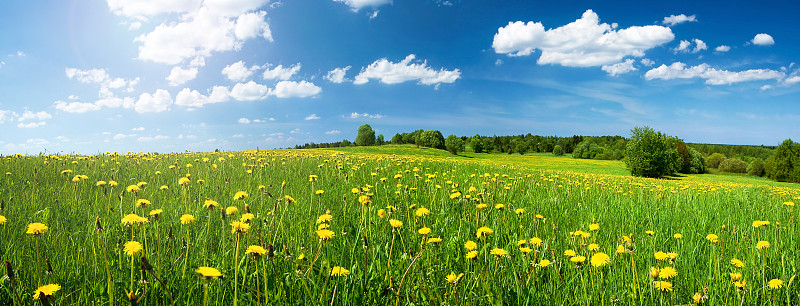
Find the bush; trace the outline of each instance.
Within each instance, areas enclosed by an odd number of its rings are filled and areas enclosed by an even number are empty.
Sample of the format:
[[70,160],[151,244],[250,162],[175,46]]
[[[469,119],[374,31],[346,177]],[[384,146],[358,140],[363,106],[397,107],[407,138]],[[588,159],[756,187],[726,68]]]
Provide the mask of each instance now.
[[464,141],[460,138],[454,135],[449,135],[445,140],[445,146],[448,152],[452,154],[457,155],[464,150]]
[[740,173],[747,173],[748,164],[745,162],[737,158],[730,158],[732,159],[727,159],[721,162],[719,166],[719,172]]
[[698,151],[693,148],[688,148],[691,158],[688,171],[690,171],[685,173],[696,174],[701,174],[707,172],[707,164],[706,160],[702,154]]
[[469,143],[474,153],[483,153],[484,151],[484,147],[482,143],[481,137],[477,134],[470,139]]
[[759,176],[759,177],[764,175],[764,162],[761,158],[756,158],[751,162],[747,168],[747,174],[753,176]]
[[427,130],[420,133],[416,140],[416,145],[432,148],[441,149],[445,149],[444,138],[440,131],[436,130]]
[[726,156],[720,153],[714,153],[712,154],[706,158],[707,164],[709,168],[718,168],[721,162],[725,160]]
[[679,140],[655,131],[651,127],[636,127],[631,130],[631,136],[626,147],[626,158],[623,160],[633,176],[651,177],[656,178],[675,173],[680,167],[681,163],[675,145]]
[[562,156],[564,154],[563,150],[560,145],[555,145],[552,152],[555,156]]
[[800,183],[800,144],[794,142],[790,139],[787,139],[776,148],[772,155],[765,164],[765,169],[767,177],[779,181]]

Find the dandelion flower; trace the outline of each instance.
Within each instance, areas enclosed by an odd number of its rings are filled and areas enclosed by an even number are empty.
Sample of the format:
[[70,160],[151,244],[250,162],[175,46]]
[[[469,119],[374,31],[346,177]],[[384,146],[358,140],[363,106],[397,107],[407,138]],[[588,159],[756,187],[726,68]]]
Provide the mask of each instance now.
[[665,267],[659,270],[659,277],[662,279],[671,279],[677,276],[677,271],[672,267]]
[[564,255],[568,257],[572,257],[576,256],[576,254],[574,250],[569,249],[564,251]]
[[248,197],[248,194],[246,192],[242,191],[237,191],[233,198],[235,200],[242,200]]
[[430,214],[430,212],[427,208],[421,207],[416,210],[415,215],[418,217],[422,217],[426,216]]
[[672,236],[676,239],[682,239],[683,236],[681,235],[683,234],[677,233]]
[[440,238],[436,237],[432,237],[427,240],[427,243],[439,243],[443,240]]
[[645,232],[648,236],[652,236],[654,235],[654,231],[650,230],[648,230]]
[[212,209],[218,206],[219,205],[216,201],[212,200],[205,200],[204,204],[204,208],[211,209]]
[[45,300],[46,299],[53,296],[55,293],[61,289],[61,286],[57,284],[49,284],[39,287],[34,291],[33,295],[33,299],[34,301],[39,300],[42,295],[44,295]]
[[770,247],[770,243],[767,241],[762,241],[764,240],[760,241],[756,244],[756,248],[759,249],[763,249],[768,248]]
[[788,201],[787,202],[783,202],[783,205],[788,206],[794,206],[795,204],[794,202]]
[[194,216],[190,214],[185,214],[180,217],[181,224],[186,225],[192,224],[195,220]]
[[667,254],[661,251],[659,251],[654,254],[655,259],[660,260],[658,261],[663,261],[667,259]]
[[163,185],[158,188],[163,191],[164,191],[169,189],[170,188],[166,185]]
[[764,227],[770,225],[770,222],[768,221],[755,220],[752,224],[752,227],[756,228],[760,227]]
[[515,210],[515,213],[518,215],[522,215],[524,213],[525,209],[521,208],[519,208]]
[[736,281],[734,284],[734,286],[740,289],[744,289],[742,288],[746,287],[747,282],[746,280],[742,280],[740,281]]
[[573,263],[579,264],[583,263],[586,259],[586,257],[584,256],[574,256],[570,258],[570,261],[575,262]]
[[674,252],[670,252],[666,254],[667,258],[669,258],[671,260],[675,260],[678,256],[678,254]]
[[240,218],[240,222],[250,222],[255,217],[254,214],[250,213],[244,213]]
[[499,248],[494,248],[490,253],[490,254],[495,255],[499,257],[502,257],[508,255],[508,253],[506,250]]
[[610,263],[612,261],[611,260],[610,256],[604,253],[600,252],[599,252],[595,254],[594,254],[591,259],[591,263],[594,267],[598,267],[598,268]]
[[386,210],[382,209],[379,209],[378,212],[379,217],[382,218],[386,217]]
[[128,214],[121,219],[121,223],[131,226],[134,225],[139,225],[148,222],[147,218],[142,217],[137,215],[138,214]]
[[151,211],[150,210],[149,215],[152,216],[156,217],[160,215],[163,211],[162,209],[155,209]]
[[534,237],[529,240],[530,244],[535,246],[536,247],[540,247],[542,243],[542,241],[541,239],[537,237]]
[[673,290],[673,286],[672,283],[665,281],[655,281],[654,284],[654,288],[658,290],[666,292],[670,292]]
[[103,187],[107,184],[106,182],[101,180],[101,181],[96,182],[96,186],[99,187]]
[[0,216],[0,225],[2,225],[6,223],[7,221],[6,217],[1,215]]
[[315,194],[318,195],[322,195],[324,192],[324,190],[316,190]]
[[773,289],[779,289],[783,287],[783,281],[780,279],[773,279],[768,282],[768,286]]
[[114,187],[118,186],[118,183],[115,181],[112,180],[108,182],[108,184],[110,187]]
[[548,260],[544,259],[539,261],[538,266],[545,268],[551,264],[552,263]]
[[127,256],[133,257],[141,253],[141,252],[143,248],[141,244],[137,241],[129,241],[124,244],[124,251]]
[[477,230],[477,238],[489,236],[489,235],[493,234],[493,230],[492,229],[485,226],[481,227]]
[[49,228],[45,225],[41,223],[30,223],[27,228],[26,234],[30,234],[36,236],[47,232]]
[[237,221],[235,221],[230,224],[232,227],[232,233],[244,234],[245,233],[250,229],[250,225],[246,223]]
[[526,247],[520,247],[519,249],[521,253],[527,254],[533,251],[531,250],[533,249]]
[[431,231],[431,229],[427,227],[423,227],[418,230],[418,233],[421,235],[426,235],[430,233]]
[[322,223],[328,223],[332,221],[332,215],[325,213],[327,214],[324,214],[320,215],[316,221],[317,224]]
[[327,229],[320,229],[322,230],[317,230],[316,233],[318,236],[322,241],[326,241],[331,239],[334,238],[335,234],[334,232]]
[[136,203],[136,206],[141,207],[145,207],[151,205],[151,202],[149,200],[143,199],[138,199]]
[[477,248],[477,244],[473,241],[469,240],[471,241],[467,241],[464,245],[465,248],[469,251],[475,250]]
[[464,274],[462,273],[457,275],[457,274],[451,272],[451,273],[446,276],[446,280],[450,283],[453,284],[459,280]]
[[473,259],[478,255],[478,251],[474,250],[470,251],[466,254],[466,259]]
[[590,251],[595,251],[599,250],[599,245],[594,243],[587,245],[587,249]]
[[251,254],[254,256],[261,256],[265,255],[267,251],[262,247],[258,245],[252,245],[248,247],[245,253],[246,254]]
[[742,276],[742,274],[740,273],[729,273],[729,275],[731,279],[731,281],[737,281],[741,280]]
[[207,280],[210,279],[215,279],[221,277],[222,275],[219,270],[216,269],[211,267],[207,267],[203,266],[204,267],[198,267],[195,272],[201,274],[202,278]]
[[599,224],[590,224],[589,229],[591,231],[598,231],[600,228]]
[[136,193],[140,191],[140,187],[136,185],[129,185],[126,189],[126,191],[130,193],[131,192]]
[[398,229],[402,227],[403,223],[401,221],[394,219],[390,219],[389,222],[391,226],[395,229]]
[[185,186],[189,186],[191,182],[191,180],[189,178],[185,177],[181,177],[178,181],[179,185]]
[[339,266],[336,266],[332,268],[330,272],[330,276],[348,276],[350,273],[350,271],[344,268]]
[[622,245],[618,245],[616,251],[616,253],[621,254],[626,252],[626,248]]
[[231,207],[227,207],[225,211],[226,215],[230,215],[234,214],[238,212],[238,208],[234,206],[229,206]]
[[706,237],[706,239],[713,243],[717,243],[719,239],[717,235],[715,234],[708,234]]
[[744,265],[744,264],[741,260],[734,258],[730,260],[730,264],[738,268],[742,268]]

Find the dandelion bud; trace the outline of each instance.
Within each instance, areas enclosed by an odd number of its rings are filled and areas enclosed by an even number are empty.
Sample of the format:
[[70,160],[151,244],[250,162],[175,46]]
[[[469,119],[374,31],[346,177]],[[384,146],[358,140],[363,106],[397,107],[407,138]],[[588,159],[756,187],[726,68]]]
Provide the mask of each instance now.
[[95,230],[98,231],[102,231],[104,230],[100,221],[100,218],[98,217],[96,217],[96,225]]
[[246,213],[251,213],[250,209],[249,204],[245,204],[245,209]]
[[151,271],[152,273],[153,268],[151,264],[149,262],[146,257],[142,256],[141,259],[141,269],[144,271]]
[[47,269],[44,273],[50,275],[53,274],[53,269],[51,264],[49,258],[46,259],[46,264]]
[[273,245],[269,244],[267,249],[267,253],[270,258],[274,257],[274,249]]
[[654,279],[658,277],[659,275],[659,269],[654,267],[651,267],[650,270],[650,276]]
[[15,278],[15,274],[12,267],[10,262],[9,261],[5,261],[5,265],[7,273],[7,277],[12,280]]
[[368,247],[369,246],[368,241],[366,236],[362,236],[363,244],[363,248],[366,250]]
[[221,208],[220,210],[221,216],[221,218],[224,222],[226,218],[225,208]]

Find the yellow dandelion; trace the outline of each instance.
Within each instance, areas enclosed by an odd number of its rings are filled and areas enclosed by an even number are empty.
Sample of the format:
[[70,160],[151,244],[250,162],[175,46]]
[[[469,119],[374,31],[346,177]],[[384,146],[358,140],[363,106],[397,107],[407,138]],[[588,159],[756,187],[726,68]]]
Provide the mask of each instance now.
[[571,261],[577,264],[581,264],[581,263],[585,262],[586,258],[585,256],[574,256],[570,258],[570,262]]
[[121,219],[121,223],[131,226],[136,225],[140,225],[145,223],[148,222],[147,218],[142,217],[137,215],[138,214],[128,214]]
[[599,224],[590,224],[589,229],[591,231],[598,231],[600,228]]
[[563,254],[568,257],[572,257],[576,256],[576,254],[574,250],[568,249],[566,250],[565,250]]
[[677,271],[672,267],[665,267],[659,270],[659,277],[662,279],[671,279],[677,276]]
[[535,246],[536,247],[540,247],[543,241],[539,238],[537,237],[533,237],[535,238],[531,238],[529,242],[530,242],[530,244]]
[[192,181],[188,178],[186,177],[182,177],[178,180],[178,184],[182,186],[189,186],[191,182]]
[[115,181],[112,180],[108,182],[108,186],[113,187],[119,186],[117,185],[119,184]]
[[136,185],[129,185],[126,189],[126,191],[130,193],[131,192],[136,193],[140,191],[140,187]]
[[386,217],[386,210],[382,209],[379,209],[378,212],[379,217],[382,218]]
[[0,216],[0,225],[2,225],[6,223],[7,221],[6,217],[1,215]]
[[451,273],[446,276],[446,280],[450,283],[453,284],[457,282],[464,274],[463,273],[457,274],[451,272]]
[[232,230],[231,232],[235,234],[242,234],[246,233],[250,229],[250,225],[246,223],[238,221],[235,221],[230,224],[232,226]]
[[499,257],[507,256],[508,254],[509,253],[505,250],[500,248],[494,248],[490,253],[490,254],[495,255]]
[[231,207],[227,207],[225,210],[226,215],[230,215],[234,214],[238,212],[238,208],[233,206],[229,206]]
[[27,228],[26,234],[30,234],[36,236],[47,232],[48,231],[48,227],[42,223],[30,223]]
[[152,216],[156,217],[160,215],[163,211],[162,209],[155,209],[151,211],[150,210],[149,215]]
[[660,260],[658,261],[663,261],[667,259],[667,254],[661,251],[659,251],[654,254],[655,259]]
[[427,208],[421,207],[416,210],[415,215],[418,217],[422,217],[426,216],[430,214],[430,212]]
[[102,187],[106,186],[107,183],[106,182],[101,180],[101,181],[96,182],[96,186],[98,187]]
[[344,268],[339,266],[336,266],[332,268],[330,272],[330,276],[348,276],[350,273],[350,271]]
[[519,209],[515,209],[515,213],[518,215],[522,215],[524,213],[525,209],[521,208],[517,208]]
[[400,221],[395,219],[390,219],[389,222],[391,226],[395,229],[399,229],[404,224]]
[[730,264],[738,268],[742,268],[744,265],[744,263],[740,260],[736,258],[734,258],[730,260]]
[[320,215],[316,221],[317,224],[322,223],[327,223],[332,221],[332,215],[325,213],[327,214],[324,214]]
[[145,207],[151,205],[151,202],[149,200],[143,199],[138,199],[136,203],[136,206],[141,207]]
[[521,253],[527,254],[533,251],[531,250],[533,249],[526,247],[520,247],[519,249]]
[[255,217],[254,214],[250,213],[244,213],[240,218],[240,222],[250,222]]
[[595,251],[599,250],[599,245],[594,243],[587,245],[587,249],[590,251]]
[[219,205],[218,202],[217,202],[213,200],[205,200],[204,204],[204,208],[211,209],[213,209]]
[[591,259],[591,264],[595,267],[601,267],[612,262],[610,256],[602,252],[597,252],[599,253],[594,254]]
[[552,263],[548,260],[544,259],[539,261],[538,266],[545,268],[551,264]]
[[658,268],[654,267],[650,267],[650,276],[654,279],[658,277],[660,272],[660,270]]
[[671,260],[675,260],[678,256],[678,254],[674,252],[670,252],[666,254],[667,258]]
[[245,253],[246,254],[250,254],[254,256],[262,256],[266,254],[267,250],[262,247],[258,245],[252,245],[248,247]]
[[768,282],[768,286],[773,289],[779,289],[783,287],[783,281],[780,279],[773,279]]
[[216,269],[211,267],[207,267],[203,266],[204,267],[199,267],[194,271],[202,276],[202,278],[207,280],[210,279],[215,279],[221,277],[222,277],[222,275],[219,270]]
[[742,276],[742,274],[737,272],[738,273],[729,273],[729,275],[731,279],[731,281],[737,281],[741,280]]
[[467,252],[466,256],[466,259],[474,259],[478,255],[478,251],[474,250]]
[[436,237],[432,237],[427,240],[427,243],[439,243],[443,240],[440,238]]
[[621,254],[626,252],[626,248],[622,245],[618,245],[616,249],[616,253]]
[[768,248],[770,247],[770,243],[767,241],[762,241],[764,240],[760,241],[756,244],[756,248],[759,249],[763,249]]
[[321,229],[316,231],[316,233],[322,241],[327,241],[333,238],[334,238],[335,234],[334,232],[327,229]]
[[237,191],[233,198],[235,200],[242,200],[248,197],[248,194],[246,192],[242,191]]
[[491,228],[484,226],[482,227],[480,227],[477,231],[477,238],[489,236],[489,235],[493,234],[493,230]]
[[137,241],[129,241],[124,244],[124,248],[123,250],[127,256],[132,257],[136,256],[136,255],[140,254],[143,248],[141,244]]
[[170,188],[166,185],[163,185],[158,188],[163,191],[164,191],[169,189]]
[[706,237],[706,239],[713,243],[717,243],[719,239],[717,235],[715,234],[708,234]]
[[673,286],[672,283],[664,281],[654,281],[654,288],[661,291],[666,292],[670,292],[673,290]]
[[316,190],[315,194],[318,195],[322,195],[324,192],[324,190]]
[[431,231],[431,229],[427,227],[423,227],[418,230],[418,233],[421,235],[426,235],[430,233]]
[[192,224],[195,220],[195,218],[193,215],[189,214],[183,214],[180,218],[181,224],[186,225]]
[[43,286],[36,288],[38,289],[33,292],[33,299],[34,301],[38,300],[43,296],[45,300],[46,299],[53,296],[55,293],[61,289],[61,286],[57,284],[48,284]]
[[477,248],[477,244],[473,241],[469,240],[471,241],[467,241],[464,245],[465,248],[469,251],[475,250]]

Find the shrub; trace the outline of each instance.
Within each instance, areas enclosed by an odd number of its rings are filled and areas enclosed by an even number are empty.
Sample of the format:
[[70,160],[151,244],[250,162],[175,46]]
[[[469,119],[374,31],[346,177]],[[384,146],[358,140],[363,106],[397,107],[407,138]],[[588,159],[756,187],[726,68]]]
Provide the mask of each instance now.
[[452,154],[457,155],[464,150],[464,141],[460,138],[454,135],[449,135],[445,140],[445,146],[448,152]]
[[770,178],[778,181],[793,182],[800,182],[800,144],[794,142],[790,139],[787,139],[778,146],[765,164],[766,175]]
[[420,133],[416,140],[416,145],[432,148],[441,149],[445,149],[444,138],[440,131],[436,130],[427,130]]
[[484,147],[482,143],[481,137],[477,134],[470,138],[470,139],[469,143],[474,153],[483,153],[484,151]]
[[675,173],[680,167],[681,163],[675,145],[678,141],[676,139],[655,131],[651,127],[636,127],[631,130],[631,136],[626,147],[626,156],[624,161],[633,176],[653,177],[656,178]]
[[756,158],[751,162],[747,168],[747,174],[753,176],[763,176],[765,171],[764,170],[764,162],[761,158]]
[[560,156],[564,154],[563,150],[560,145],[555,145],[552,152],[555,156]]
[[719,168],[720,172],[739,173],[746,173],[748,165],[747,163],[737,158],[731,158],[725,160],[720,163]]
[[723,154],[719,153],[714,153],[712,154],[706,158],[707,164],[709,168],[718,168],[721,162],[725,160],[726,158],[727,157]]

